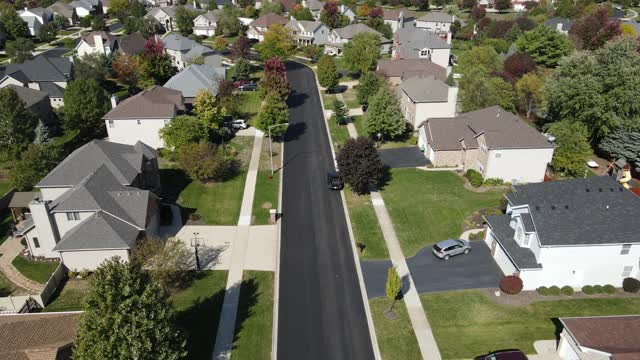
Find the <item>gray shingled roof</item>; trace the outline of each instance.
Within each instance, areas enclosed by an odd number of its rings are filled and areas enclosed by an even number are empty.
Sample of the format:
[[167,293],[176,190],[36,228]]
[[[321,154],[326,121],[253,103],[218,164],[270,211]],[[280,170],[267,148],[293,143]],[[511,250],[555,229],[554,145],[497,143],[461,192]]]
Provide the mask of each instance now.
[[222,14],[222,10],[217,9],[206,12],[206,13],[200,15],[198,15],[204,17],[205,19],[212,23],[217,23],[219,19],[219,18]]
[[323,7],[325,4],[325,2],[317,0],[307,0],[306,3],[310,11],[320,11]]
[[82,37],[82,40],[92,47],[95,47],[95,36],[100,36],[102,39],[104,44],[108,46],[112,49],[114,49],[116,45],[117,40],[118,40],[117,36],[109,34],[108,32],[102,31],[93,31]]
[[185,111],[184,100],[181,93],[179,91],[155,85],[133,96],[128,98],[121,102],[114,108],[104,115],[103,119],[107,120],[114,119],[136,119],[140,120],[149,119],[172,119],[178,112]]
[[165,14],[171,18],[175,18],[175,8],[173,7],[154,7],[149,10],[145,16],[148,17],[155,17],[156,14],[160,12],[164,12]]
[[12,84],[6,87],[13,89],[17,94],[20,99],[24,102],[26,107],[28,108],[38,103],[43,100],[48,99],[49,95],[46,92]]
[[39,84],[42,91],[46,92],[49,96],[51,98],[62,98],[64,95],[64,90],[65,89],[53,82],[40,82]]
[[168,80],[163,86],[166,88],[172,89],[180,91],[185,98],[194,98],[200,90],[208,90],[214,95],[216,95],[219,81],[224,79],[225,75],[225,68],[214,68],[206,64],[200,65],[193,64],[186,68]]
[[139,236],[140,230],[105,213],[101,212],[97,212],[66,233],[58,244],[53,248],[56,251],[91,250],[98,249],[130,249]]
[[71,73],[72,64],[67,57],[56,57],[43,55],[39,55],[22,63],[9,64],[6,66],[2,75],[12,75],[13,73],[20,72],[30,81],[35,82],[65,82],[69,80]]
[[438,36],[425,29],[411,27],[399,28],[394,36],[398,44],[396,50],[399,54],[400,58],[414,59],[419,57],[419,51],[424,48],[437,49],[446,49],[451,48],[451,45]]
[[357,33],[367,32],[375,34],[379,36],[382,42],[389,42],[390,40],[385,38],[381,33],[375,30],[364,24],[360,23],[352,24],[346,26],[342,28],[338,28],[333,30],[340,38],[349,40],[353,38]]
[[414,77],[404,80],[400,85],[401,90],[405,92],[411,99],[415,103],[447,102],[448,98],[449,86],[441,80],[436,80],[434,76],[429,77]]
[[416,20],[419,20],[417,21],[429,22],[454,23],[454,18],[453,16],[443,12],[439,11],[434,11],[432,12],[428,12],[424,15]]
[[541,244],[545,246],[560,246],[640,243],[640,222],[637,217],[640,212],[640,197],[625,189],[611,177],[603,176],[513,186],[514,192],[505,195],[513,206],[527,204]]
[[100,166],[105,165],[122,185],[130,185],[142,170],[144,158],[153,159],[157,156],[154,150],[139,142],[135,146],[108,142],[101,140],[93,140],[74,151],[38,183],[36,187],[71,187],[77,185],[89,174]]
[[533,219],[531,218],[530,214],[526,213],[521,213],[520,216],[522,220],[524,229],[524,231],[528,233],[535,232],[535,227],[533,223]]
[[415,18],[416,14],[412,11],[406,8],[397,8],[395,9],[383,9],[383,19],[386,20],[391,20],[395,21],[399,19],[400,13],[402,13],[404,17],[405,21]]
[[568,18],[554,17],[544,22],[544,25],[551,28],[555,30],[557,29],[558,24],[561,24],[561,29],[565,31],[569,31],[573,25],[573,20],[572,20]]
[[511,260],[518,269],[541,269],[542,265],[538,263],[531,249],[518,245],[514,239],[514,230],[509,225],[511,219],[511,215],[487,215],[485,218],[495,237],[507,254]]
[[72,18],[75,11],[75,9],[62,1],[58,1],[46,8],[52,13],[57,14],[69,19]]
[[454,118],[434,118],[426,120],[423,125],[430,145],[436,150],[458,150],[462,149],[460,142],[462,138],[468,148],[478,148],[476,137],[484,134],[487,145],[490,149],[519,149],[550,148],[555,147],[545,137],[534,128],[526,123],[517,116],[503,109],[499,105],[491,107],[462,114]]

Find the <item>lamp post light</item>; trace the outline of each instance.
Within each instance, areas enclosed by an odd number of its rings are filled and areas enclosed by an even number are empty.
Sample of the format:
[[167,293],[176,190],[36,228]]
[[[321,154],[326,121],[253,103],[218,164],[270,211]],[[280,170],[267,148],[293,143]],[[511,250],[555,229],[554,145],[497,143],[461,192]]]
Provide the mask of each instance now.
[[378,134],[377,132],[378,144],[378,148],[380,148],[382,143],[382,136],[383,136],[381,132],[379,132]]
[[191,240],[191,247],[193,247],[195,252],[196,268],[197,271],[200,271],[200,263],[198,253],[198,247],[201,246],[200,239],[198,236],[200,232],[195,232],[193,233],[194,237]]
[[280,124],[272,125],[268,127],[269,139],[269,146],[270,158],[271,174],[273,177],[274,171],[272,155],[272,145],[271,128],[281,126],[287,126],[290,124],[288,123],[282,123],[284,124]]

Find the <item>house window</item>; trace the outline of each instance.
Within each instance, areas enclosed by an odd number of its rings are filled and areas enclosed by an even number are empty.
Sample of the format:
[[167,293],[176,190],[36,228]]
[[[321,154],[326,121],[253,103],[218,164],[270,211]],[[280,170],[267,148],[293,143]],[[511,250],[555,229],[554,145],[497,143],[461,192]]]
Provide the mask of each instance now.
[[477,170],[482,174],[484,174],[484,166],[478,161],[476,165]]
[[39,241],[37,237],[33,237],[32,240],[35,248],[40,248],[40,246]]
[[622,247],[620,254],[621,255],[625,255],[629,254],[630,250],[632,245],[630,244],[624,244]]
[[480,146],[480,150],[482,153],[486,153],[487,149],[484,143],[481,143]]
[[80,217],[79,212],[68,212],[67,214],[66,212],[67,218],[70,221],[76,221],[80,220]]
[[430,50],[428,49],[423,49],[421,50],[420,51],[420,55],[418,56],[423,57],[430,57]]
[[137,120],[137,124],[140,125],[141,123],[141,121],[139,120]]
[[108,124],[109,128],[114,128],[114,121],[112,120],[108,120]]
[[501,158],[501,153],[495,153],[495,158]]
[[523,241],[523,237],[524,233],[521,226],[517,226],[516,231],[516,240],[517,242],[521,242]]
[[622,277],[625,278],[630,276],[633,269],[633,266],[624,266],[622,274]]

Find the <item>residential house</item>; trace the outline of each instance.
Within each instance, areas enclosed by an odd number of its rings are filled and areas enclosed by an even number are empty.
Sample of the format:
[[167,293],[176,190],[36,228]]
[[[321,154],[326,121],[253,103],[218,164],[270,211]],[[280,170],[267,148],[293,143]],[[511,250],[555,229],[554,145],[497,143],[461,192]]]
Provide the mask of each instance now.
[[8,64],[0,75],[0,89],[9,85],[16,85],[46,92],[49,96],[52,108],[57,108],[64,105],[63,99],[64,89],[71,78],[72,68],[72,63],[68,58],[43,55],[38,55],[32,59],[19,63]]
[[563,360],[608,360],[612,359],[619,360],[626,360],[640,359],[640,315],[621,315],[616,316],[574,317],[564,317],[559,319],[563,329],[560,335],[557,351],[559,358]]
[[40,192],[29,205],[31,215],[18,233],[24,236],[31,255],[49,258],[59,258],[70,270],[95,269],[104,261],[117,255],[127,262],[134,251],[137,240],[147,234],[155,234],[159,225],[159,198],[155,193],[160,191],[157,156],[157,152],[142,142],[129,145],[99,140],[93,140],[73,152],[37,184]]
[[310,44],[322,45],[327,42],[330,31],[329,27],[321,22],[315,21],[308,21],[302,20],[300,21],[293,19],[287,23],[286,27],[291,33],[297,46],[301,46],[312,45]]
[[419,129],[418,143],[428,159],[434,166],[459,168],[465,171],[472,169],[480,172],[485,179],[498,178],[506,182],[519,183],[539,182],[544,180],[547,165],[551,162],[555,146],[544,136],[517,116],[496,105],[483,109],[461,114],[454,118],[428,118],[416,127]]
[[477,6],[481,8],[488,9],[494,9],[495,5],[495,0],[480,0],[477,2]]
[[29,9],[24,7],[24,10],[19,10],[18,14],[23,21],[27,23],[30,35],[37,37],[40,35],[40,27],[44,25],[53,20],[53,14],[46,9],[39,7]]
[[383,54],[388,54],[390,47],[392,41],[386,38],[379,32],[361,23],[357,23],[348,25],[342,28],[333,29],[329,34],[324,52],[331,55],[338,55],[342,54],[343,48],[356,34],[365,32],[372,33],[379,36],[380,40],[380,52]]
[[455,20],[455,16],[447,14],[448,13],[437,11],[429,12],[417,19],[416,23],[416,27],[420,28],[425,29],[439,36],[449,44],[451,44],[452,33],[451,32],[451,27]]
[[456,116],[456,111],[458,88],[454,86],[449,86],[443,81],[435,78],[434,76],[422,77],[415,76],[404,80],[397,88],[400,106],[405,118],[414,128],[420,123],[429,118],[452,118]]
[[[586,285],[612,285],[620,288],[625,277],[639,277],[640,240],[637,235],[640,228],[637,216],[640,210],[640,198],[609,176],[596,176],[591,177],[513,186],[513,191],[504,195],[507,201],[506,215],[485,216],[486,226],[485,242],[490,247],[492,256],[504,274],[520,276],[525,290],[533,290],[541,286],[569,286],[578,289]],[[521,162],[526,164],[527,158],[522,158]]]
[[573,25],[573,20],[572,20],[568,18],[554,17],[544,22],[544,25],[557,31],[565,35],[568,35],[568,33]]
[[147,40],[140,33],[136,32],[128,35],[122,35],[117,39],[118,47],[117,51],[122,54],[135,55],[144,52],[145,44]]
[[537,3],[537,0],[511,0],[511,6],[513,10],[514,11],[519,12],[523,12],[527,11],[527,4],[531,2],[536,3]]
[[78,17],[82,18],[89,15],[95,15],[104,14],[104,10],[102,4],[100,0],[74,0],[69,3],[69,6],[73,7]]
[[149,18],[153,18],[159,22],[162,25],[166,32],[176,31],[177,29],[175,13],[175,7],[164,6],[166,7],[158,7],[150,8],[145,16]]
[[302,3],[301,1],[302,6],[309,9],[315,19],[318,20],[320,19],[320,13],[322,10],[325,4],[325,2],[318,0],[302,0]]
[[356,13],[349,7],[345,5],[340,5],[340,14],[347,17],[348,18],[350,22],[354,22],[354,21],[356,17]]
[[275,0],[273,1],[280,4],[282,8],[284,13],[287,14],[292,10],[294,9],[297,3],[296,4],[296,0]]
[[193,21],[194,24],[193,29],[193,34],[200,36],[205,36],[210,37],[214,35],[218,20],[223,11],[217,9],[215,10],[206,12],[206,13],[198,15]]
[[287,19],[279,15],[272,13],[270,13],[259,17],[249,24],[249,27],[246,34],[249,39],[256,39],[259,41],[264,41],[264,33],[273,25],[278,24],[284,26],[288,23]]
[[75,8],[66,3],[62,1],[58,1],[46,8],[55,18],[56,16],[61,17],[67,20],[67,26],[73,26],[77,24],[79,20],[78,16],[75,10]]
[[93,31],[82,37],[75,48],[76,54],[80,57],[90,54],[99,54],[108,56],[115,52],[118,48],[118,39],[116,36],[104,31]]
[[0,315],[0,341],[3,345],[0,349],[0,359],[27,360],[71,360],[73,344],[76,334],[81,314],[78,310],[77,312],[44,312],[36,313],[4,314]]
[[432,62],[426,59],[379,59],[377,67],[377,73],[386,78],[389,83],[394,86],[398,85],[404,80],[413,77],[427,77],[431,76],[438,80],[443,81],[447,80],[447,69]]
[[449,67],[451,46],[445,40],[425,29],[417,28],[401,28],[393,35],[393,43],[392,58],[401,59],[427,59],[444,68]]
[[144,0],[144,4],[145,2],[148,6],[149,7],[169,7],[174,5],[174,1],[172,0]]
[[165,52],[171,57],[173,65],[177,67],[179,70],[183,69],[192,61],[201,57],[201,58],[205,59],[210,56],[213,56],[217,53],[212,49],[198,43],[198,42],[175,33],[171,33],[164,36],[161,40],[165,47]]
[[405,8],[399,8],[395,9],[383,9],[383,19],[385,24],[390,24],[391,28],[394,33],[400,28],[409,27],[415,27],[415,13]]
[[46,125],[51,126],[55,124],[55,119],[48,93],[27,87],[12,84],[7,86],[15,91],[20,99],[25,103],[25,107]]
[[176,90],[182,93],[186,105],[192,104],[197,94],[201,90],[209,90],[213,95],[217,94],[218,85],[220,81],[225,79],[225,67],[215,67],[205,64],[200,65],[194,64],[189,66],[168,80],[162,87]]
[[117,104],[112,97],[113,109],[104,115],[109,141],[124,144],[133,145],[141,141],[154,149],[162,148],[166,145],[160,135],[160,130],[174,117],[186,111],[183,95],[179,91],[155,85]]

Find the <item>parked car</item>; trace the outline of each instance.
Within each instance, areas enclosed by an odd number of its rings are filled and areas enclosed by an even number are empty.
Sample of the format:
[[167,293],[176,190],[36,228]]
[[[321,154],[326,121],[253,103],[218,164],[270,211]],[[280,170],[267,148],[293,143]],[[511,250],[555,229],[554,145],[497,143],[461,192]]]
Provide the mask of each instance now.
[[332,190],[341,190],[344,188],[344,184],[341,178],[337,172],[333,171],[329,171],[327,174],[327,184],[329,189]]
[[237,119],[230,122],[230,127],[233,129],[244,129],[248,128],[248,126],[245,121],[246,120],[241,119]]
[[528,360],[527,356],[520,350],[513,349],[511,350],[504,350],[494,351],[494,352],[476,357],[475,360]]
[[434,245],[432,251],[435,256],[441,259],[448,260],[450,257],[461,254],[468,254],[471,250],[471,246],[468,241],[460,239],[449,239],[440,242]]
[[233,85],[235,88],[239,88],[244,85],[250,83],[250,81],[246,80],[238,80],[234,82]]
[[246,83],[238,87],[239,90],[244,91],[256,91],[257,89],[257,83],[253,82],[248,82],[250,83]]

